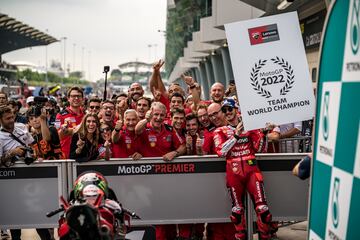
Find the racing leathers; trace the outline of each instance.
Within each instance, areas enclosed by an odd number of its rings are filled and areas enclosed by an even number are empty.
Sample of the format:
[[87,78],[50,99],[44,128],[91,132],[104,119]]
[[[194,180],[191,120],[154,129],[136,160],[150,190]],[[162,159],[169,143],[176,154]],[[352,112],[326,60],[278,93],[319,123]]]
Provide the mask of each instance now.
[[245,223],[243,197],[247,190],[248,191],[254,204],[257,217],[257,223],[260,239],[270,239],[276,227],[272,222],[272,216],[269,211],[265,196],[263,182],[263,177],[256,163],[255,157],[255,153],[260,152],[266,152],[267,146],[267,139],[261,130],[244,131],[237,135],[234,127],[230,126],[226,126],[215,129],[214,138],[215,150],[218,156],[226,158],[226,181],[229,192],[232,199],[232,215],[229,217],[234,224],[237,231],[235,235],[236,239],[246,239],[246,227]]

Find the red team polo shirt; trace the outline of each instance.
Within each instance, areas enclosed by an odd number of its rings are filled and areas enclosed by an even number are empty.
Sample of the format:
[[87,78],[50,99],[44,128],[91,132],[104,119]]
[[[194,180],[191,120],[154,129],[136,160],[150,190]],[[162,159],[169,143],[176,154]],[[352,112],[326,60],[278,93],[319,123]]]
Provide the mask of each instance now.
[[211,154],[215,154],[214,142],[213,140],[215,127],[211,128],[209,129],[211,130],[205,129],[203,131],[204,142],[203,145],[203,150],[207,155]]
[[[56,118],[55,125],[59,132],[61,126],[64,124],[67,119],[70,120],[70,127],[73,128],[80,124],[84,116],[82,109],[80,114],[77,114],[74,112],[68,107],[57,114]],[[61,148],[64,153],[66,158],[69,158],[70,148],[71,141],[72,137],[71,135],[66,135],[68,136],[65,136],[60,140]]]
[[140,149],[141,149],[143,145],[140,140],[141,136],[136,136],[134,131],[131,132],[127,130],[125,126],[123,126],[119,133],[120,135],[119,140],[116,144],[114,143],[111,145],[113,146],[112,151],[113,149],[112,156],[114,158],[127,158],[136,152],[137,152],[141,153]]
[[149,122],[140,138],[142,143],[141,154],[145,157],[160,157],[170,152],[175,150],[184,143],[183,141],[171,126],[164,124],[163,125],[160,133],[155,132]]

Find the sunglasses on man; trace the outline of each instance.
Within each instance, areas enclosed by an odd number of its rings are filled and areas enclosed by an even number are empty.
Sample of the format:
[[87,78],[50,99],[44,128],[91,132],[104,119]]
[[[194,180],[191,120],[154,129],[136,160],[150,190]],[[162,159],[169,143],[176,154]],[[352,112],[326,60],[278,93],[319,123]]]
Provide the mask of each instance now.
[[223,113],[230,112],[232,112],[234,108],[230,106],[226,106],[228,107],[224,107],[221,109]]
[[106,128],[101,128],[100,131],[102,133],[111,131],[112,130],[108,127]]

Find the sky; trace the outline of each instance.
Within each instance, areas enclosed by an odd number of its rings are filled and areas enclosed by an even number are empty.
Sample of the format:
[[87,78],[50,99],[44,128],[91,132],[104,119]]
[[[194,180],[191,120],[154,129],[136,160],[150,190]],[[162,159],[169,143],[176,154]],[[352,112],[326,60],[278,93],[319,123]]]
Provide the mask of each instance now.
[[[85,70],[86,78],[95,81],[104,77],[103,66],[108,65],[114,70],[120,64],[130,61],[154,62],[165,55],[165,39],[163,31],[166,27],[166,0],[0,0],[0,12],[43,32],[47,30],[48,34],[59,40],[66,36],[66,40],[50,44],[47,48],[48,67],[52,59],[64,62],[64,41],[65,43],[65,64],[70,66],[70,70]],[[1,55],[6,62],[22,61],[28,61],[40,66],[46,66],[46,46],[37,46],[39,47],[25,48]]]

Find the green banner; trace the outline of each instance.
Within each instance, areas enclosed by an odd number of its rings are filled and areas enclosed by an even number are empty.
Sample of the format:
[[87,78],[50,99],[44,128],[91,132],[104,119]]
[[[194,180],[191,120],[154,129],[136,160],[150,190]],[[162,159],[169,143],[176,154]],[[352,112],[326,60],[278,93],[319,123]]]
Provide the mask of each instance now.
[[327,16],[321,49],[317,95],[317,103],[315,140],[312,170],[309,225],[309,239],[313,240],[324,239],[360,239],[360,229],[359,225],[360,213],[360,108],[360,53],[359,49],[360,37],[360,0],[338,0],[332,2]]

